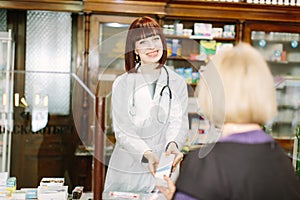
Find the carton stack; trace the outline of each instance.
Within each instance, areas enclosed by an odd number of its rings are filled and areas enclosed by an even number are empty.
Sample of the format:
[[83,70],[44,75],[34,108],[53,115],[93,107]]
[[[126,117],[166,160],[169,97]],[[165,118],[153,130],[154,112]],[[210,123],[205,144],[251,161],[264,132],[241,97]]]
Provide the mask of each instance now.
[[64,178],[43,178],[40,183],[40,184],[37,189],[37,193],[38,197],[39,200],[67,200],[68,198],[68,186],[65,186],[64,183]]
[[1,172],[0,175],[0,200],[7,199],[9,196],[10,198],[11,193],[10,195],[10,191],[7,190],[6,186],[8,177],[8,173],[6,172]]

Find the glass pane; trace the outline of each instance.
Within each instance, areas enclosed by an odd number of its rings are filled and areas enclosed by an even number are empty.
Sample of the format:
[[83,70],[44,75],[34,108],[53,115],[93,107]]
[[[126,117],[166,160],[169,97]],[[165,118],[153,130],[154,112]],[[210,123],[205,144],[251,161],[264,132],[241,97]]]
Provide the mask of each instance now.
[[[95,96],[80,80],[75,74],[56,73],[52,74],[48,72],[4,71],[0,71],[0,114],[0,162],[6,166],[5,159],[9,162],[9,153],[12,152],[12,168],[17,168],[17,171],[12,171],[17,178],[19,187],[37,187],[41,177],[67,177],[70,169],[64,162],[68,162],[68,165],[75,166],[78,161],[74,157],[74,151],[70,151],[70,146],[77,147],[77,136],[73,135],[78,132],[80,140],[87,151],[88,155],[93,155],[93,150],[94,138],[93,138],[95,123]],[[27,101],[26,97],[19,93],[12,94],[13,80],[23,80],[29,75],[33,77],[48,76],[55,76],[71,80],[72,84],[72,93],[70,93],[70,99],[72,100],[73,116],[59,116],[59,119],[53,119],[52,114],[48,120],[48,109],[47,104],[50,105],[55,98],[49,99],[45,96],[35,94],[33,102]],[[79,184],[75,174],[73,182],[67,184],[71,188]],[[50,89],[41,85],[41,94],[49,94]],[[11,137],[15,146],[11,149],[10,144]],[[2,165],[0,165],[0,171],[8,171],[9,167],[1,169]],[[24,167],[20,168],[16,163],[23,163]],[[81,109],[84,104],[90,105],[85,109]],[[26,111],[26,107],[33,108],[30,112]],[[10,95],[5,95],[4,90],[10,92]],[[51,170],[47,169],[50,163]],[[8,90],[5,86],[8,85]]]
[[300,76],[300,60],[299,33],[276,32],[252,31],[251,36],[252,41],[252,45],[264,56],[267,61],[274,76],[278,75],[283,76],[281,75],[287,76],[285,75],[292,76]]
[[[25,81],[25,95],[27,100],[32,103],[37,96],[43,98],[47,96],[49,99],[49,113],[54,114],[67,115],[70,111],[70,78],[68,78],[62,74],[57,75],[56,72],[69,74],[71,71],[71,13],[40,11],[28,11],[27,15],[26,46],[26,71],[31,72],[49,72],[48,74],[42,73],[39,74],[27,73]],[[47,88],[47,93],[44,93],[42,88]]]
[[100,68],[109,68],[121,70],[124,70],[124,52],[127,32],[128,30],[129,24],[111,23],[104,23],[99,26],[100,27],[99,34],[100,32],[99,39],[99,44],[102,44],[99,48],[100,54]]
[[10,29],[8,32],[0,32],[0,172],[9,172],[10,166],[10,145],[11,133],[13,130],[13,90],[14,86],[13,79],[13,75],[9,72],[11,72],[13,67],[12,63],[13,53],[13,48],[12,33]]
[[0,31],[7,31],[7,11],[5,10],[0,10]]
[[274,32],[252,31],[251,36],[252,45],[263,55],[267,62],[274,77],[277,96],[278,108],[278,116],[268,126],[270,133],[282,146],[290,157],[294,156],[293,153],[294,140],[296,133],[296,128],[298,124],[300,124],[299,114],[300,108],[299,103],[300,105],[300,60],[299,33],[285,32]]

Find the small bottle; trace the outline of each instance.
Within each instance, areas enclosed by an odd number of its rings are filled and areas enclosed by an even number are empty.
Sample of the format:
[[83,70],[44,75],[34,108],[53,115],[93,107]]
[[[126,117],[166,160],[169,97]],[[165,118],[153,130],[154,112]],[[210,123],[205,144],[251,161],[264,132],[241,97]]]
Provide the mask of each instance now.
[[72,200],[79,200],[81,197],[83,192],[83,188],[85,187],[81,186],[77,186],[73,189],[72,194]]

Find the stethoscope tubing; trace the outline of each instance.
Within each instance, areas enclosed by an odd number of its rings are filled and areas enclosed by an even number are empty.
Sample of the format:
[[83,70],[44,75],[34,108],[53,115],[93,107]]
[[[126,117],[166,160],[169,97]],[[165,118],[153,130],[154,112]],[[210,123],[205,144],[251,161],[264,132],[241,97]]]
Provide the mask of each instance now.
[[[171,106],[172,94],[171,89],[169,85],[169,73],[165,66],[161,67],[164,69],[167,75],[167,78],[166,85],[163,86],[159,94],[160,94],[159,103],[160,106],[161,99],[163,95],[164,90],[167,89],[169,93],[169,104],[168,115],[167,115],[169,118]],[[133,91],[132,99],[132,103],[131,110],[129,112],[133,117],[136,113],[135,112],[135,92],[136,86],[135,84],[136,80],[134,80]],[[141,65],[139,62],[136,67],[136,72],[138,69]],[[157,118],[160,123],[164,123],[159,120],[159,117],[157,117]],[[159,111],[158,112],[159,114]]]

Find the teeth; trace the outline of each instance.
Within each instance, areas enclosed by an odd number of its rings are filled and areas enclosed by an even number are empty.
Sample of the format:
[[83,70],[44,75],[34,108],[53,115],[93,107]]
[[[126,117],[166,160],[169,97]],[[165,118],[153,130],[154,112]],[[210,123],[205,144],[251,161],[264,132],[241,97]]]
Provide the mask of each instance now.
[[156,51],[152,52],[149,52],[148,55],[153,56],[153,55],[157,55],[158,52]]

